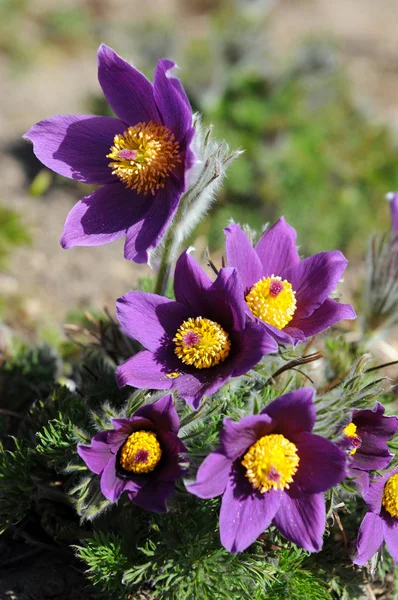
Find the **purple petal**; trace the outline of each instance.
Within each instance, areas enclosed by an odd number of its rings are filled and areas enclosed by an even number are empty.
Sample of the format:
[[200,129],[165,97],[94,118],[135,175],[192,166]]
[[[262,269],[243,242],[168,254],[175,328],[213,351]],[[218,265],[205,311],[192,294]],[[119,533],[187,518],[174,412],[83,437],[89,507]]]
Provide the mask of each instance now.
[[[188,373],[182,373],[180,377],[174,379],[172,389],[177,390],[178,394],[182,398],[195,410],[199,407],[200,402],[203,396],[213,394],[220,389],[223,384],[232,376],[233,368],[233,363],[226,362],[209,369],[203,369]],[[183,364],[181,361],[180,365],[183,369]]]
[[241,418],[239,422],[235,422],[226,417],[223,422],[223,428],[220,433],[220,440],[222,452],[232,461],[242,456],[248,449],[252,445],[260,438],[268,434],[273,431],[275,424],[271,417],[264,414],[254,415]]
[[134,125],[140,122],[147,122],[152,121],[156,123],[161,121],[153,95],[153,86],[145,76],[124,60],[106,45],[102,44],[99,48],[97,56],[98,60],[98,79],[108,103],[119,118],[130,126]]
[[286,269],[299,263],[299,257],[296,246],[296,240],[297,234],[294,228],[289,225],[282,216],[273,226],[263,234],[255,248],[262,264],[262,276],[267,277],[273,275],[279,276],[283,275]]
[[228,482],[228,478],[231,471],[232,461],[225,456],[220,450],[218,450],[209,454],[201,464],[198,470],[195,483],[187,487],[188,491],[198,497],[204,499],[213,498],[224,493]]
[[314,494],[325,491],[329,489],[344,479],[346,475],[346,458],[344,453],[333,443],[326,439],[311,433],[304,432],[291,436],[290,440],[296,445],[300,461],[297,473],[294,476],[294,480],[290,487],[296,493],[303,492],[307,494]]
[[124,490],[125,489],[126,481],[119,478],[116,473],[116,456],[113,456],[109,461],[102,474],[100,484],[102,493],[106,498],[112,502],[116,502],[120,497]]
[[112,170],[109,166],[110,160],[107,156],[113,143],[114,135],[123,133],[126,128],[125,124],[115,118],[87,115],[58,115],[36,124],[25,134],[24,138],[33,142],[35,155],[44,165],[59,174],[85,183],[102,185],[116,181],[116,177],[112,174]]
[[355,454],[351,456],[350,465],[353,468],[367,471],[384,469],[390,462],[393,455],[391,454],[385,441],[379,439],[374,435],[364,432],[362,435],[360,431],[361,445]]
[[170,389],[174,380],[166,376],[166,370],[163,364],[159,362],[153,353],[149,351],[142,351],[130,358],[117,368],[116,375],[117,383],[120,388],[126,385],[142,389]]
[[132,190],[127,189],[123,184],[117,182],[105,186],[96,190],[78,202],[68,214],[61,239],[62,248],[70,248],[76,246],[95,246],[109,243],[119,239],[134,222],[139,221],[148,208],[143,196],[139,196]]
[[80,445],[77,446],[77,451],[79,455],[83,460],[91,471],[96,474],[100,474],[105,468],[112,457],[112,453],[110,448],[106,442],[107,437],[106,432],[101,432],[92,438],[90,446]]
[[212,283],[209,277],[202,269],[188,251],[184,251],[178,259],[175,267],[174,280],[174,287],[175,297],[177,301],[190,307],[194,313],[199,315],[202,309],[202,295],[211,287]]
[[132,223],[127,232],[124,253],[124,257],[128,260],[133,260],[138,263],[146,263],[148,259],[148,250],[155,248],[159,244],[177,209],[184,183],[183,178],[177,181],[174,177],[170,176],[166,182],[165,187],[157,190],[155,196],[141,196],[147,204],[147,211],[143,212],[140,221],[137,220]]
[[376,513],[380,513],[382,506],[382,501],[383,497],[384,487],[387,481],[393,472],[384,474],[383,476],[371,476],[369,488],[364,492],[363,497],[372,512]]
[[137,340],[147,349],[154,351],[159,347],[166,333],[172,338],[183,321],[189,318],[190,314],[186,307],[179,303],[155,294],[134,291],[126,294],[117,300],[116,305],[116,313],[123,332],[132,338]]
[[220,515],[220,536],[222,545],[229,551],[233,553],[242,552],[258,538],[270,524],[280,506],[281,493],[274,490],[261,494],[253,488],[245,476],[242,468],[237,468],[233,477],[229,481],[222,499]]
[[385,541],[387,545],[388,551],[396,564],[398,564],[398,522],[397,518],[394,518],[389,515],[386,515],[382,522],[383,528],[383,532]]
[[393,437],[398,428],[398,418],[395,416],[384,416],[385,408],[378,402],[373,410],[368,409],[366,410],[354,410],[352,420],[359,430],[372,434],[373,434],[379,438],[387,441]]
[[155,71],[153,89],[154,97],[159,111],[162,117],[162,121],[175,135],[177,140],[183,139],[192,125],[192,110],[186,94],[179,80],[171,75],[170,71],[175,65],[175,63],[166,59],[159,60]]
[[360,526],[356,547],[357,549],[357,555],[353,560],[354,564],[361,565],[365,565],[368,560],[377,552],[382,543],[384,538],[383,529],[383,521],[380,516],[369,511],[365,516]]
[[259,363],[264,355],[277,352],[278,346],[276,341],[260,323],[256,323],[248,322],[242,336],[241,344],[238,355],[234,359],[234,377],[246,374],[252,368]]
[[193,127],[188,130],[188,131],[185,137],[184,146],[185,144],[184,169],[184,191],[195,179],[195,177],[190,177],[193,173],[192,167],[196,164],[197,160],[196,156],[191,146],[193,143],[196,133],[196,129]]
[[247,306],[244,297],[244,293],[242,281],[236,269],[232,268],[222,268],[217,277],[208,291],[202,301],[208,316],[228,329],[229,332],[236,332],[241,333],[245,328],[247,320]]
[[121,439],[123,444],[125,439],[135,431],[142,429],[149,430],[153,430],[154,426],[151,420],[147,419],[142,416],[136,416],[136,412],[133,417],[127,418],[115,418],[111,419],[114,429],[114,430],[107,431],[107,442],[116,446],[116,445]]
[[[131,432],[130,428],[128,432],[124,430],[112,430],[107,432],[107,442],[113,454],[117,454],[117,453],[120,448],[124,443]],[[113,418],[112,421],[116,421]],[[125,419],[126,421],[129,419]]]
[[187,470],[186,464],[188,461],[188,451],[185,445],[179,437],[171,432],[162,430],[158,432],[159,439],[163,452],[162,464],[158,468],[156,472],[157,478],[162,481],[174,481],[184,475]]
[[394,234],[398,234],[398,193],[396,192],[392,192],[388,194],[388,198],[390,201],[391,220],[392,224],[392,230]]
[[291,436],[301,432],[311,432],[314,426],[316,417],[316,410],[314,402],[314,390],[310,388],[301,388],[281,396],[268,405],[262,412],[262,414],[268,414],[276,423],[274,431],[283,434],[289,439]]
[[157,429],[171,432],[177,434],[180,427],[180,421],[174,405],[174,400],[172,394],[167,394],[154,403],[146,405],[140,408],[135,412],[135,416],[142,416],[154,423]]
[[263,274],[263,270],[260,258],[245,234],[238,225],[233,224],[224,229],[226,237],[226,254],[228,266],[236,268],[242,280],[245,292],[249,290],[252,286],[262,278]]
[[340,251],[327,251],[307,258],[294,266],[286,270],[285,277],[291,284],[293,289],[296,293],[297,308],[294,321],[303,319],[311,315],[315,310],[319,308],[328,297],[335,289],[346,267],[348,262]]
[[252,368],[267,354],[277,352],[278,348],[277,342],[270,336],[265,328],[259,323],[250,323],[249,321],[246,325],[242,338],[241,344],[238,355],[233,358],[234,368],[233,376],[235,377],[246,374]]
[[282,534],[283,536],[297,545],[311,552],[319,552],[322,548],[326,517],[324,496],[320,493],[303,495],[300,497],[292,497],[287,493],[283,493],[279,509],[274,518],[273,523]]
[[314,311],[311,316],[302,319],[295,316],[284,330],[293,337],[295,337],[295,329],[304,334],[304,338],[308,338],[320,332],[325,330],[341,320],[347,319],[350,320],[356,318],[356,314],[352,306],[348,304],[341,304],[332,299],[326,299],[323,303],[321,307]]
[[166,500],[173,494],[174,488],[174,481],[161,481],[155,478],[154,478],[146,484],[135,496],[130,498],[136,505],[146,510],[157,513],[163,513],[167,512]]

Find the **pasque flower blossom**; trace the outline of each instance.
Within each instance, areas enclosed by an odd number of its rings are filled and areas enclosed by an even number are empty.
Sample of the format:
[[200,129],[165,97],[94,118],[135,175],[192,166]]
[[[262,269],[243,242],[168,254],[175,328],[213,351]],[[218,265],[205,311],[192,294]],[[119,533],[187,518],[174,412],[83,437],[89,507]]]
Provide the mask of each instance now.
[[393,437],[398,428],[398,418],[394,416],[384,416],[385,408],[378,402],[373,410],[368,409],[362,410],[355,409],[352,414],[351,422],[343,429],[343,437],[339,445],[345,448],[349,455],[349,465],[351,469],[357,469],[365,471],[378,470],[386,468],[390,462],[393,455],[391,454],[387,445],[387,441]]
[[340,482],[345,476],[345,455],[336,445],[326,439],[311,433],[315,422],[314,392],[309,388],[302,388],[277,398],[259,414],[242,418],[238,423],[226,418],[220,436],[220,447],[206,458],[199,468],[195,483],[188,487],[190,492],[201,498],[211,498],[222,495],[220,518],[220,535],[223,546],[231,552],[244,551],[272,522],[287,539],[310,551],[320,551],[325,525],[325,502],[322,492]]
[[70,212],[66,220],[61,240],[62,247],[103,245],[126,235],[124,251],[125,258],[141,263],[148,260],[148,250],[158,245],[177,208],[182,193],[185,189],[187,171],[195,161],[190,146],[194,135],[191,107],[179,80],[171,76],[173,61],[161,59],[155,71],[153,84],[141,73],[121,58],[109,47],[101,45],[98,52],[98,78],[104,94],[117,118],[88,115],[58,115],[35,124],[23,137],[33,142],[35,154],[47,167],[64,176],[86,183],[103,186],[79,201]]
[[177,435],[180,427],[179,419],[173,403],[173,395],[167,394],[154,403],[145,405],[136,411],[131,418],[112,419],[114,429],[100,432],[93,437],[90,446],[78,445],[78,453],[92,472],[101,476],[101,490],[105,497],[112,502],[116,502],[125,490],[133,503],[152,512],[165,512],[167,508],[165,503],[174,491],[175,480],[181,477],[187,469],[182,466],[187,449]]
[[357,553],[353,563],[360,565],[364,565],[378,550],[385,540],[387,548],[395,563],[398,564],[398,468],[381,475],[374,476],[368,488],[363,495],[365,501],[369,507],[369,510],[365,516],[360,526],[356,547]]
[[177,390],[180,397],[186,400],[193,408],[197,408],[203,395],[214,393],[230,378],[243,375],[259,362],[264,355],[277,350],[277,344],[261,325],[247,318],[241,281],[235,269],[229,268],[221,269],[215,281],[211,281],[188,252],[184,252],[177,261],[174,279],[175,301],[155,294],[135,291],[128,293],[117,301],[117,316],[124,332],[141,343],[146,349],[131,357],[117,369],[117,379],[119,386],[129,385],[139,388]]
[[245,234],[238,225],[232,224],[225,229],[226,239],[226,251],[228,266],[236,268],[242,278],[246,302],[252,314],[265,324],[268,331],[280,342],[297,343],[326,329],[342,319],[354,319],[356,315],[351,305],[339,303],[328,297],[335,288],[347,265],[347,261],[340,251],[323,252],[300,261],[296,245],[296,231],[281,217],[276,224],[264,233],[254,248]]

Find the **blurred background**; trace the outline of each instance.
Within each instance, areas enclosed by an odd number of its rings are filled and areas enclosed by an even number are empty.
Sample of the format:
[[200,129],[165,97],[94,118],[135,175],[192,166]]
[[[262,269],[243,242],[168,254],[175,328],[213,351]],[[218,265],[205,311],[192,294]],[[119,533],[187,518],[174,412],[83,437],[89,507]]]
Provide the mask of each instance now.
[[233,164],[211,215],[197,228],[192,239],[216,254],[223,249],[223,228],[230,218],[260,230],[262,224],[284,215],[298,231],[302,255],[336,248],[343,250],[351,261],[352,286],[371,231],[389,229],[389,209],[384,194],[398,188],[398,46],[396,42],[397,0],[181,0],[106,0],[0,0],[0,317],[5,324],[29,338],[58,343],[62,322],[75,320],[86,308],[97,313],[106,305],[113,311],[115,298],[138,285],[140,278],[150,275],[149,269],[122,260],[122,242],[102,247],[61,250],[59,239],[66,215],[75,202],[89,191],[89,187],[64,179],[43,168],[21,137],[35,122],[59,113],[110,114],[96,78],[96,48],[104,41],[151,78],[158,57],[173,58],[181,68],[180,75],[195,110],[202,112],[205,124],[214,124],[214,137],[226,139],[232,148],[244,148],[246,153]]

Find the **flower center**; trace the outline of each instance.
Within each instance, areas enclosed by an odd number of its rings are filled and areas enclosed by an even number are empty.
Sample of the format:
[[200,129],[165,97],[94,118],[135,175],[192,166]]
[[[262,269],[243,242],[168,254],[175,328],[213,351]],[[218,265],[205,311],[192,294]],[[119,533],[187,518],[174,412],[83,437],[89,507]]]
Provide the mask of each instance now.
[[263,493],[272,490],[270,489],[279,490],[288,489],[298,468],[299,460],[296,446],[280,434],[271,434],[262,437],[254,444],[249,449],[242,460],[242,464],[246,469],[246,475],[253,487]]
[[173,339],[175,343],[175,354],[185,363],[193,366],[199,369],[205,368],[209,368],[218,364],[226,359],[230,352],[231,344],[229,336],[218,323],[202,317],[190,318],[182,323]]
[[390,515],[394,517],[398,517],[398,473],[389,478],[384,488],[383,498],[382,503],[383,506]]
[[343,430],[343,433],[350,439],[353,446],[353,448],[350,452],[350,455],[354,455],[357,451],[361,445],[361,439],[357,434],[357,426],[353,423],[348,424]]
[[159,462],[162,454],[162,450],[155,434],[150,431],[136,431],[130,435],[124,444],[121,450],[119,459],[121,467],[126,470],[136,473],[147,473],[153,471]]
[[272,275],[271,277],[264,277],[253,286],[246,297],[246,301],[252,313],[257,317],[267,323],[274,326],[279,329],[283,329],[293,318],[296,308],[296,303],[295,294],[290,283],[280,277]]
[[150,194],[155,195],[157,189],[164,187],[165,181],[177,163],[181,162],[179,151],[179,144],[169,129],[163,125],[156,124],[151,121],[147,123],[143,122],[127,129],[123,134],[118,134],[114,137],[114,141],[107,158],[113,159],[109,166],[113,169],[112,171],[128,188],[136,190],[138,194]]

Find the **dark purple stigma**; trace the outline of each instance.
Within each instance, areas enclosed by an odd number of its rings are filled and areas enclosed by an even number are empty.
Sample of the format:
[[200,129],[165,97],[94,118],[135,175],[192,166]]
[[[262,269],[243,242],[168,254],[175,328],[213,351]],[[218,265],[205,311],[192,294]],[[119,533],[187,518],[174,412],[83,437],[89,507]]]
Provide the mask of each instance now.
[[184,345],[189,347],[194,346],[200,341],[200,337],[196,332],[192,331],[189,331],[183,335],[182,341]]
[[149,452],[146,450],[137,450],[139,451],[135,453],[134,457],[134,461],[137,463],[144,463],[148,462]]
[[281,281],[277,280],[272,280],[270,285],[269,288],[269,294],[274,297],[276,297],[283,291],[284,287],[283,283]]
[[267,474],[267,477],[270,481],[275,482],[279,482],[281,477],[279,472],[278,472],[274,466],[273,467],[272,465]]
[[133,161],[135,160],[137,156],[137,152],[134,150],[127,149],[123,149],[118,152],[118,155],[121,159],[126,160]]

